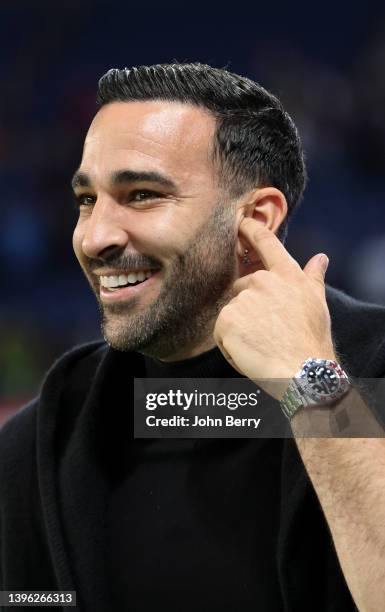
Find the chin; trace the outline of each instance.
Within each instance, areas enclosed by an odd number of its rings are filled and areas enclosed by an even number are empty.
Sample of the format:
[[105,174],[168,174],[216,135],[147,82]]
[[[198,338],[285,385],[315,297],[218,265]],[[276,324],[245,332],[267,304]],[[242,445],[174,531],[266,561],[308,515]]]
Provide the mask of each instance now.
[[129,345],[125,339],[124,341],[120,335],[120,337],[113,334],[109,334],[103,333],[104,339],[109,346],[115,350],[120,351],[126,352],[135,350],[135,345]]
[[143,343],[143,340],[137,336],[136,330],[129,331],[129,326],[121,320],[113,320],[104,318],[101,327],[101,331],[105,341],[114,349],[116,350],[125,352],[138,350]]

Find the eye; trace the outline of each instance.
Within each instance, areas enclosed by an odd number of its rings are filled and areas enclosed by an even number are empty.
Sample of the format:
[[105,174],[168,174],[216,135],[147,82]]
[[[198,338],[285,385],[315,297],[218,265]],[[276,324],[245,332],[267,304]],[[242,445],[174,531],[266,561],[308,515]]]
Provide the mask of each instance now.
[[161,196],[160,195],[160,194],[154,191],[141,189],[142,190],[136,190],[131,193],[131,199],[135,201],[143,201],[149,199],[153,199]]
[[75,195],[75,207],[78,208],[82,206],[90,206],[96,203],[96,197],[88,194],[78,194],[80,195]]

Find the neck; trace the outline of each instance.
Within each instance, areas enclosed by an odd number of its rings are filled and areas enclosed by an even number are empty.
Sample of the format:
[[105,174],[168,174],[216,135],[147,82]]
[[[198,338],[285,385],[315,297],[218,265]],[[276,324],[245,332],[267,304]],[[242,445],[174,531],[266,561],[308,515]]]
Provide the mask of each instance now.
[[217,346],[212,337],[210,337],[191,348],[184,347],[172,355],[166,357],[160,360],[167,363],[171,362],[184,360],[196,356],[213,348]]
[[214,340],[212,334],[204,339],[193,344],[189,346],[184,346],[177,350],[172,353],[165,356],[155,356],[144,351],[139,351],[144,355],[151,358],[156,358],[160,361],[166,363],[170,363],[185,360],[194,357],[212,349],[217,346]]

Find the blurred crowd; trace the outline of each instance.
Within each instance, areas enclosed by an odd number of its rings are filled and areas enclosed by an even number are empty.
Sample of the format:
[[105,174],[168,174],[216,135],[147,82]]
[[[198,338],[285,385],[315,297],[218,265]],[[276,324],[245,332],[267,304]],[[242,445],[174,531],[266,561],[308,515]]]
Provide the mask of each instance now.
[[385,276],[383,268],[385,246],[385,25],[352,57],[349,69],[339,70],[337,65],[317,62],[287,46],[282,63],[282,48],[266,47],[256,58],[256,75],[283,99],[285,106],[293,116],[301,134],[307,158],[309,181],[302,206],[289,234],[288,247],[302,264],[315,252],[326,249],[332,263],[328,271],[328,282],[360,298],[385,304]]
[[[82,142],[88,125],[95,111],[95,92],[97,80],[106,69],[104,64],[88,57],[78,63],[73,59],[57,74],[54,64],[65,45],[57,31],[44,30],[44,45],[31,34],[39,24],[32,24],[30,30],[23,30],[23,36],[31,36],[30,44],[19,46],[9,39],[2,43],[13,52],[0,54],[2,81],[0,139],[0,172],[2,235],[0,243],[0,268],[3,284],[0,308],[0,408],[3,416],[36,392],[45,368],[68,347],[99,336],[98,315],[95,301],[75,261],[71,245],[71,236],[76,217],[69,186],[70,178],[80,159]],[[328,273],[328,282],[360,298],[385,303],[385,276],[383,268],[385,257],[385,82],[385,28],[378,27],[368,40],[359,43],[348,67],[313,57],[285,41],[279,46],[255,41],[255,52],[244,72],[271,90],[281,98],[298,126],[306,151],[309,179],[304,201],[290,228],[287,246],[302,265],[314,252],[327,251],[331,261]],[[69,55],[72,35],[80,35],[87,16],[86,8],[77,12],[76,22],[63,23],[63,32],[67,33]],[[210,62],[209,58],[188,58]],[[34,49],[29,55],[26,48]]]

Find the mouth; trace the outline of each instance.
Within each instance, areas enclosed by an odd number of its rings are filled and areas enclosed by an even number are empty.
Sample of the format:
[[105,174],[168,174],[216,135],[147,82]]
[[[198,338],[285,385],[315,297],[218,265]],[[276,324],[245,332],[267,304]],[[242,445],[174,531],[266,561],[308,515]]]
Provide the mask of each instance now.
[[148,270],[133,276],[131,275],[121,275],[118,277],[100,277],[100,297],[106,302],[114,302],[118,300],[124,300],[128,298],[134,297],[140,294],[156,282],[156,280],[160,273],[160,270]]

